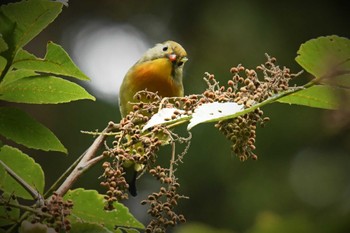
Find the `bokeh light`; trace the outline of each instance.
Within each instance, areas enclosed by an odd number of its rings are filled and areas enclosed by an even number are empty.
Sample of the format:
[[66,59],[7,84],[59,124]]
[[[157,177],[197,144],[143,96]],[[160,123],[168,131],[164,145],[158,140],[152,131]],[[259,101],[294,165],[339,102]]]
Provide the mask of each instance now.
[[88,83],[93,93],[99,98],[113,102],[117,99],[120,85],[127,71],[140,57],[150,46],[145,35],[134,27],[128,24],[114,24],[108,21],[96,20],[83,20],[72,25],[64,35],[63,43],[69,43],[72,51],[72,56],[78,65],[92,80]]

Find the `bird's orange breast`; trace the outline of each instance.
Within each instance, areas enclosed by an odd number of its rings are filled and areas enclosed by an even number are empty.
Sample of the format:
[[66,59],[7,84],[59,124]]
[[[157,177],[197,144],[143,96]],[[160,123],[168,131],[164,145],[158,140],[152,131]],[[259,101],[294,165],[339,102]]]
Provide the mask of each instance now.
[[133,81],[131,82],[135,83],[134,90],[135,92],[147,89],[148,91],[157,92],[160,96],[164,97],[181,96],[183,95],[183,89],[182,84],[175,81],[172,76],[172,62],[165,58],[158,59],[146,62],[136,65],[131,75]]
[[134,102],[133,98],[136,93],[143,90],[147,90],[153,92],[157,92],[159,96],[164,97],[168,97],[183,96],[184,92],[182,83],[175,80],[172,76],[173,68],[173,64],[169,59],[165,58],[161,58],[153,60],[144,62],[139,64],[135,64],[133,68],[128,72],[122,84],[120,91],[121,94],[120,99],[120,103],[123,116],[132,110],[132,106],[127,102]]

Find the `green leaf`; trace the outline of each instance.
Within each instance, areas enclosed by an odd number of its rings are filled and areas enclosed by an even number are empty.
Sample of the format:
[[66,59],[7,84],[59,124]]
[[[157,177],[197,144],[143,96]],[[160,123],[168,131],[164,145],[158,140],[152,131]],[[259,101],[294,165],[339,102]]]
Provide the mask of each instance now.
[[[44,189],[44,174],[39,164],[35,163],[33,159],[16,148],[11,147],[6,145],[1,148],[0,153],[0,160],[2,161],[16,173],[20,177],[28,184],[40,193],[42,194]],[[0,189],[7,193],[12,193],[17,196],[26,199],[32,199],[32,196],[19,184],[8,174],[6,172],[2,178],[1,176],[0,183]],[[4,168],[0,165],[1,169]]]
[[100,225],[96,224],[88,223],[84,223],[76,222],[72,224],[72,229],[71,227],[70,233],[82,233],[80,232],[89,233],[113,233],[113,231],[110,231],[104,227]]
[[4,57],[0,56],[0,77],[3,72],[7,64],[7,61]]
[[[64,103],[77,100],[84,99],[88,99],[95,100],[95,98],[91,95],[82,87],[74,83],[64,79],[52,76],[40,75],[42,76],[36,75],[38,76],[25,77],[17,76],[15,81],[0,83],[0,99],[6,101],[22,103],[41,104],[53,104]],[[26,74],[24,71],[22,74]]]
[[3,38],[1,34],[0,35],[0,54],[8,49],[8,45],[7,44]]
[[334,87],[327,85],[315,85],[306,89],[300,90],[279,99],[277,101],[282,103],[302,105],[311,107],[327,109],[337,109],[339,106],[339,101],[337,97],[337,93],[341,91],[345,91],[345,89]]
[[65,50],[61,46],[56,44],[50,41],[47,46],[47,51],[44,59],[40,59],[31,54],[24,50],[20,50],[15,58],[13,63],[13,67],[20,69],[28,69],[30,70],[67,76],[76,78],[82,80],[90,80],[73,62]]
[[38,149],[46,151],[57,151],[67,153],[67,149],[63,146],[57,137],[47,128],[28,115],[24,112],[18,109],[7,107],[0,107],[0,134],[9,139],[17,143],[33,149]]
[[7,43],[9,47],[10,53],[7,59],[12,59],[18,50],[29,42],[54,20],[62,10],[62,3],[57,2],[53,1],[41,0],[29,0],[15,3],[11,3],[6,5],[1,5],[0,12],[0,32]]
[[[125,227],[123,230],[129,228],[140,228],[144,229],[144,226],[136,219],[132,216],[127,208],[123,205],[119,203],[115,203],[115,210],[111,211],[105,211],[103,207],[105,204],[103,195],[94,190],[86,190],[79,188],[80,189],[70,190],[64,197],[65,200],[70,199],[73,201],[74,205],[71,216],[71,221],[73,224],[77,222],[85,222],[89,223],[96,224],[103,226],[109,230],[115,232],[116,226]],[[118,232],[123,232],[119,230]]]
[[301,46],[298,51],[298,55],[295,60],[308,72],[314,75],[317,79],[321,79],[321,81],[328,81],[328,82],[341,84],[350,87],[350,40],[346,38],[340,37],[334,35],[332,36],[321,37],[314,39],[310,40],[303,44]]
[[[11,225],[16,223],[16,220],[18,220],[20,215],[20,212],[18,208],[13,208],[13,207],[9,209],[6,206],[2,205],[0,207],[0,227],[5,226]],[[12,204],[18,204],[18,203],[17,199],[15,199],[11,198],[10,194],[6,193],[5,193],[3,194],[2,195],[2,199],[6,201],[7,203]]]
[[14,70],[9,72],[8,72],[0,84],[0,90],[1,88],[1,87],[6,85],[12,82],[19,80],[19,79],[33,76],[37,76],[39,75],[35,72],[30,70]]

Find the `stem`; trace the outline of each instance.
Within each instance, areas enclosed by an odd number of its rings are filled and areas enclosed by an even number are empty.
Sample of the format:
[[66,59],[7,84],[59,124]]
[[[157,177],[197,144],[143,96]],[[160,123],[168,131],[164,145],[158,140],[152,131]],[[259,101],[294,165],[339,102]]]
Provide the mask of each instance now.
[[84,156],[86,154],[87,150],[81,155],[80,155],[78,159],[62,174],[49,189],[45,192],[44,197],[46,198],[52,194],[57,188],[62,181],[64,179],[69,175],[78,164]]
[[16,54],[17,51],[13,50],[9,50],[5,53],[7,54],[3,54],[6,59],[7,55],[8,54],[9,54],[9,58],[6,65],[5,66],[3,70],[0,74],[0,82],[1,82],[8,72],[9,72],[14,60],[14,58]]
[[24,180],[19,176],[9,167],[1,160],[0,159],[0,164],[5,168],[6,172],[22,186],[33,198],[34,199],[39,201],[40,206],[43,205],[43,198],[38,191],[34,189]]
[[114,128],[114,124],[113,122],[109,122],[108,126],[103,130],[101,134],[97,137],[93,143],[86,151],[82,156],[81,160],[80,160],[66,179],[56,191],[56,193],[60,196],[64,196],[68,190],[69,190],[78,178],[89,168],[95,164],[103,158],[103,156],[100,156],[94,159],[95,155],[100,147],[102,146],[107,136],[106,133],[108,133]]
[[37,214],[40,214],[41,215],[49,218],[52,217],[50,214],[44,213],[39,209],[34,208],[24,205],[12,203],[0,203],[0,206],[12,207],[15,208],[22,209],[22,210]]
[[173,176],[173,172],[175,171],[173,171],[174,167],[173,169],[173,165],[175,162],[175,153],[176,155],[175,150],[175,141],[172,141],[171,143],[172,147],[172,151],[170,163],[169,170],[169,178],[171,178],[172,180]]

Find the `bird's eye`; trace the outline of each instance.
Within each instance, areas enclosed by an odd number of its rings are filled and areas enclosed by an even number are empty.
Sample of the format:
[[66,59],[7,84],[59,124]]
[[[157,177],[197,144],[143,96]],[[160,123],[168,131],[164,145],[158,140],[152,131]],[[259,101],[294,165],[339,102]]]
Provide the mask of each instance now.
[[164,46],[166,47],[162,47],[164,48],[162,49],[164,52],[168,50],[168,46]]

